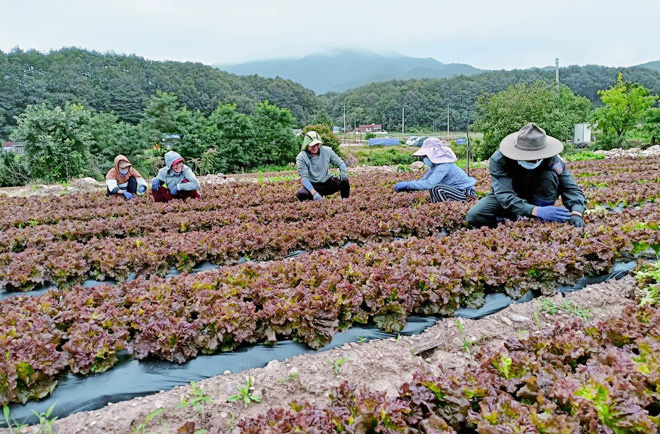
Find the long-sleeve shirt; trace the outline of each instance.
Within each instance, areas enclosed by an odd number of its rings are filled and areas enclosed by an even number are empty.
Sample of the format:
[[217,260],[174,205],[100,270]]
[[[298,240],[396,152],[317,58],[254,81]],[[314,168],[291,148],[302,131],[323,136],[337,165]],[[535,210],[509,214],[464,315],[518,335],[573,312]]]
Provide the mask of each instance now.
[[491,177],[492,192],[502,207],[516,215],[525,216],[532,216],[532,212],[535,206],[529,202],[535,189],[538,188],[539,171],[546,170],[554,170],[558,177],[558,192],[561,196],[564,206],[570,210],[582,213],[586,210],[586,200],[583,193],[559,156],[555,156],[544,160],[539,167],[533,170],[528,170],[521,167],[517,162],[506,157],[498,150],[491,157],[489,163],[489,170]]
[[432,165],[421,179],[416,181],[411,181],[406,184],[409,190],[429,190],[440,183],[451,186],[458,189],[463,190],[473,187],[476,183],[476,179],[468,176],[463,170],[454,163],[440,163]]
[[303,183],[307,180],[313,183],[322,183],[328,180],[331,176],[329,170],[330,164],[337,166],[344,173],[346,169],[346,166],[342,159],[329,147],[325,146],[320,146],[317,156],[310,156],[307,151],[301,151],[296,158],[296,166]]

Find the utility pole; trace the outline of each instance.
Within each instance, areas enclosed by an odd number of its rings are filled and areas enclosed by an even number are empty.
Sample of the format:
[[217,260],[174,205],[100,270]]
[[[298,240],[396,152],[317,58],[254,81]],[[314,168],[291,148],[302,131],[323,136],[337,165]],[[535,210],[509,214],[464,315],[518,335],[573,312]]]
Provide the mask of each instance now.
[[405,106],[403,106],[402,109],[402,139],[405,132]]
[[469,130],[470,114],[468,110],[468,115],[466,131],[466,158],[467,170],[467,174],[469,177],[470,169],[470,145]]
[[343,105],[343,113],[344,131],[343,130],[345,136],[346,132],[347,134],[346,127],[346,111],[345,102]]
[[556,72],[556,86],[558,97],[559,95],[559,58],[556,58],[555,60]]
[[449,125],[450,111],[450,107],[448,102],[447,109],[447,138],[449,138]]

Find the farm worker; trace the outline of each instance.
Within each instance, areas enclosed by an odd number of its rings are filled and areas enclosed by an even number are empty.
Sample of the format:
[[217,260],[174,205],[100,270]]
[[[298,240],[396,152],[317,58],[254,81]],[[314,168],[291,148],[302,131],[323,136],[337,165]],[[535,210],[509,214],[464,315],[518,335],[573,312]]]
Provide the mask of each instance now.
[[[302,182],[302,187],[297,191],[296,196],[300,201],[309,200],[321,200],[324,196],[339,192],[342,199],[348,198],[350,194],[350,187],[347,172],[347,167],[343,160],[328,146],[322,146],[323,143],[318,133],[314,131],[309,131],[304,136],[300,153],[296,156],[296,166]],[[329,170],[330,163],[340,168],[340,176],[332,176]]]
[[123,155],[117,155],[114,160],[114,167],[109,170],[106,175],[107,195],[122,195],[126,200],[130,200],[136,195],[143,195],[147,189],[147,183],[139,172],[133,168],[128,158]]
[[168,151],[165,155],[165,160],[166,166],[160,169],[157,175],[152,181],[152,196],[156,202],[166,202],[176,198],[180,199],[191,198],[201,198],[201,194],[199,193],[200,185],[192,170],[185,164],[183,158],[176,151]]
[[456,163],[457,158],[448,143],[435,137],[425,139],[420,149],[412,155],[423,158],[423,162],[428,168],[424,176],[416,181],[400,181],[393,188],[397,192],[424,190],[429,190],[432,202],[457,201],[464,201],[470,198],[476,198],[474,187],[476,179],[468,176]]
[[[563,144],[557,139],[546,135],[545,131],[533,123],[529,123],[516,132],[508,135],[501,142],[499,148],[490,158],[489,165],[492,187],[490,192],[468,211],[467,220],[469,224],[476,227],[486,226],[495,227],[499,218],[535,217],[545,221],[567,222],[577,227],[584,227],[582,215],[586,207],[586,198],[558,154],[563,150]],[[563,207],[554,205],[560,195],[562,199]]]

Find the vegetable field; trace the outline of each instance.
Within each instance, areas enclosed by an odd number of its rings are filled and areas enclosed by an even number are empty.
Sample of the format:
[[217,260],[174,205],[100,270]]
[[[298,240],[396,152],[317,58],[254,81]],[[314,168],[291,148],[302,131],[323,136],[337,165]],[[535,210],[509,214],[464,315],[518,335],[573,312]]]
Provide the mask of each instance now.
[[[469,229],[463,221],[471,203],[430,203],[427,192],[394,194],[393,185],[416,174],[368,173],[351,176],[352,197],[299,204],[295,198],[297,181],[204,186],[202,200],[160,204],[145,196],[128,202],[96,193],[44,198],[0,198],[0,389],[0,404],[11,410],[49,396],[63,374],[104,375],[125,357],[139,361],[163,360],[181,365],[202,355],[233,351],[250,345],[294,340],[316,350],[329,344],[336,334],[358,325],[373,325],[392,335],[402,332],[410,315],[452,317],[459,307],[480,307],[488,294],[503,293],[516,300],[528,295],[555,297],[557,286],[609,273],[617,261],[655,257],[660,251],[660,158],[572,162],[568,165],[589,201],[584,228],[525,219],[489,229]],[[420,370],[390,367],[395,390],[370,389],[368,378],[354,378],[359,384],[343,382],[314,401],[280,402],[275,396],[260,403],[264,385],[244,380],[230,391],[218,391],[215,413],[197,385],[180,398],[186,404],[151,414],[152,408],[142,409],[130,421],[101,432],[129,432],[142,426],[142,432],[227,432],[514,432],[656,432],[660,426],[660,316],[653,272],[636,283],[629,278],[619,297],[628,300],[622,312],[602,313],[598,321],[578,315],[556,323],[551,319],[517,336],[500,336],[501,346],[480,345],[459,334],[468,360],[462,367],[421,369],[433,348],[413,349],[409,357],[420,360]],[[359,362],[339,357],[329,363],[328,377],[339,378],[344,365]],[[478,193],[485,194],[490,186],[486,170],[476,171]],[[301,380],[303,373],[293,370],[271,392]],[[62,432],[72,432],[66,418],[53,425]]]

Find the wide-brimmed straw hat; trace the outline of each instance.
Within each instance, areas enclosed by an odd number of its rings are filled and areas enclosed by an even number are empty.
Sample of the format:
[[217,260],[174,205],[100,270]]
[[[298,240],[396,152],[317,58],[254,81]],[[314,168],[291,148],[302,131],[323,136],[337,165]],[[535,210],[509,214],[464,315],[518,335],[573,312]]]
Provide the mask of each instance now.
[[563,149],[563,145],[561,141],[553,137],[547,135],[545,131],[534,123],[529,123],[518,131],[507,136],[502,140],[499,147],[502,154],[507,157],[514,160],[526,160],[528,161],[549,158],[559,154]]
[[435,164],[444,163],[453,163],[458,159],[447,142],[441,140],[435,137],[430,137],[425,139],[420,149],[413,154],[413,156],[427,156],[431,162]]

